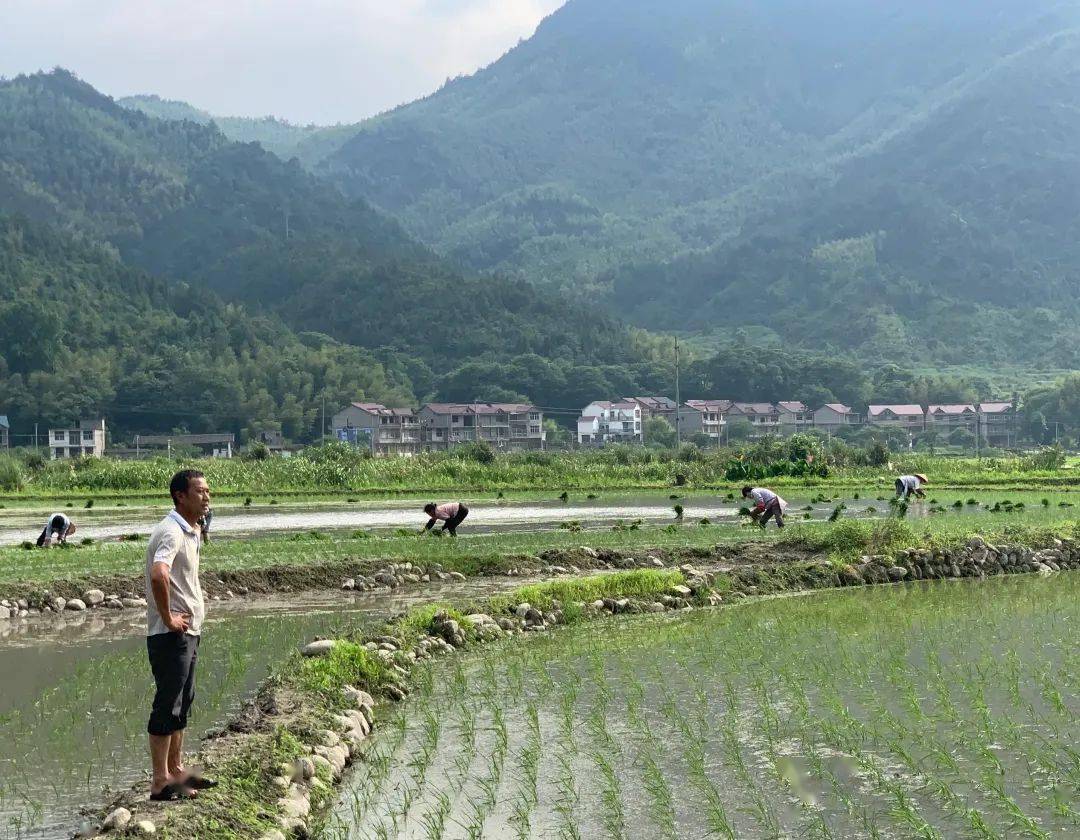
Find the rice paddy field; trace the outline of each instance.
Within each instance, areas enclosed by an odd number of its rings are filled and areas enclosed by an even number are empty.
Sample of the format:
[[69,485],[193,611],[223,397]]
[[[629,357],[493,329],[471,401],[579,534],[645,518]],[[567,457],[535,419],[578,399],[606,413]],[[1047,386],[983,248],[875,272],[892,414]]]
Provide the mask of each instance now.
[[1080,580],[1067,574],[845,590],[756,601],[719,609],[595,622],[503,642],[422,669],[414,695],[385,722],[364,761],[356,765],[324,834],[334,838],[730,838],[1069,838],[1080,834]]

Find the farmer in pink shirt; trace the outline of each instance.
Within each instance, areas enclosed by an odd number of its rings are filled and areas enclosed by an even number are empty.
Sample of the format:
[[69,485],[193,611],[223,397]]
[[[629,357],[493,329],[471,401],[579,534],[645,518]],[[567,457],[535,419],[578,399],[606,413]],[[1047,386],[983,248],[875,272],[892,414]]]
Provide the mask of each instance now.
[[467,517],[469,510],[463,503],[452,502],[436,506],[433,502],[426,504],[423,510],[430,518],[423,530],[427,531],[434,527],[437,521],[442,520],[444,524],[441,530],[455,537],[457,527]]

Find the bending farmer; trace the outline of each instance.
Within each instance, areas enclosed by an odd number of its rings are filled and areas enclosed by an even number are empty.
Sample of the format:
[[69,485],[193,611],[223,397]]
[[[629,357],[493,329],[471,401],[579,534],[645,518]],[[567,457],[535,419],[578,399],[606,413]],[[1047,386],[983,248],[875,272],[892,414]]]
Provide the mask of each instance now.
[[50,518],[36,542],[36,546],[47,548],[52,544],[54,537],[58,544],[66,544],[67,537],[73,535],[76,531],[76,527],[67,516],[61,513],[55,513]]
[[896,479],[895,485],[896,495],[901,501],[906,501],[909,495],[913,494],[920,498],[925,498],[925,493],[921,490],[922,486],[928,483],[927,477],[922,474],[915,474],[902,476]]
[[788,503],[771,490],[764,488],[753,488],[748,485],[742,488],[742,498],[751,499],[756,503],[751,511],[751,517],[761,528],[765,528],[769,519],[774,517],[778,528],[784,528],[783,515]]
[[430,518],[423,530],[427,531],[434,527],[438,520],[442,520],[444,524],[441,530],[452,535],[456,535],[456,529],[467,516],[470,510],[462,503],[453,502],[437,506],[433,503],[426,504],[423,510]]
[[201,537],[198,521],[209,510],[210,490],[203,474],[195,470],[184,470],[173,475],[169,489],[175,508],[153,529],[146,554],[145,573],[147,608],[147,649],[156,689],[147,728],[152,762],[151,799],[167,801],[194,797],[197,790],[214,786],[215,782],[187,771],[183,764],[183,741],[189,713],[195,695],[195,670],[205,607],[199,576]]

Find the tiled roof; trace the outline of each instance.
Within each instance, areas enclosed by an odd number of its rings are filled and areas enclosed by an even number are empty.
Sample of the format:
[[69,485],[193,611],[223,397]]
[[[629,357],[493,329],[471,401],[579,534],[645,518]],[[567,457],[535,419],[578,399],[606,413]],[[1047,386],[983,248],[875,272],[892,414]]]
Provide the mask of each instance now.
[[979,410],[983,413],[1004,413],[1010,411],[1013,407],[1011,402],[987,402],[979,404]]
[[422,407],[436,414],[495,414],[500,412],[509,413],[524,413],[538,410],[534,406],[527,404],[501,403],[446,404],[435,403],[429,403]]
[[663,396],[637,396],[635,397],[623,397],[622,400],[636,403],[645,408],[656,410],[673,410],[675,407],[675,402],[670,398]]
[[960,415],[968,412],[975,413],[975,406],[971,404],[950,404],[948,405],[930,405],[928,408],[928,413],[935,414],[956,415]]
[[730,400],[687,400],[685,404],[690,407],[699,410],[724,412],[731,408],[733,404]]
[[770,414],[775,413],[776,407],[770,403],[754,403],[734,402],[732,407],[744,413],[765,414]]
[[792,412],[803,412],[808,410],[807,406],[802,401],[781,401],[777,403],[780,407]]
[[825,404],[822,408],[828,408],[839,414],[850,414],[853,410],[848,406],[837,403]]
[[871,417],[880,415],[886,411],[890,411],[897,415],[923,415],[923,408],[919,405],[906,404],[902,405],[872,405],[868,406],[868,412]]

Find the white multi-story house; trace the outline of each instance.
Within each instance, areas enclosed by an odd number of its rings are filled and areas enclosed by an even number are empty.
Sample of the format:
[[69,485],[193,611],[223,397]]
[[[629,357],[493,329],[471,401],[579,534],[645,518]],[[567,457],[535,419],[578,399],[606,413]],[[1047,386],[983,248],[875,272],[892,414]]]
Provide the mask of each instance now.
[[331,424],[337,439],[365,448],[369,448],[374,455],[416,455],[422,450],[423,438],[420,420],[412,408],[389,408],[379,403],[352,403],[333,416]]
[[627,400],[622,402],[594,401],[584,408],[577,422],[578,443],[584,445],[601,445],[609,443],[643,443],[642,410],[640,404],[634,401]]
[[106,441],[106,423],[104,419],[77,421],[74,428],[50,429],[48,439],[51,459],[61,459],[88,456],[102,457],[105,451]]
[[835,432],[841,429],[857,426],[861,423],[861,416],[850,407],[839,403],[826,404],[813,412],[814,426],[829,432]]
[[732,404],[730,400],[687,400],[680,410],[681,424],[681,432],[684,436],[688,436],[700,433],[706,435],[713,441],[717,443],[726,442],[727,416]]
[[896,427],[912,432],[922,431],[925,426],[925,414],[923,409],[920,405],[908,404],[899,404],[895,405],[868,405],[867,423],[870,425]]

